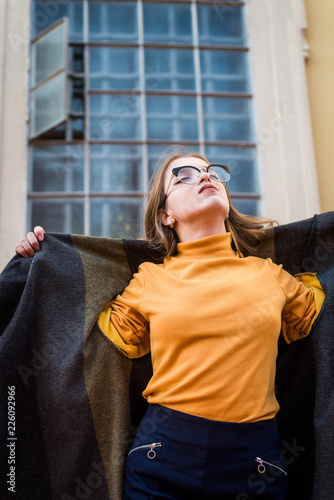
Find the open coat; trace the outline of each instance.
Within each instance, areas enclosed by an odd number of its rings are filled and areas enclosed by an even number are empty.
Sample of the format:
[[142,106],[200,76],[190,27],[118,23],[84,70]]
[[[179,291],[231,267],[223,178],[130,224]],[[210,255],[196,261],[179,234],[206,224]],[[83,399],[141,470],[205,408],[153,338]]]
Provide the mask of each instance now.
[[[100,331],[96,320],[104,305],[124,289],[142,261],[161,262],[161,257],[153,254],[145,241],[112,239],[51,233],[46,235],[41,251],[32,259],[15,256],[0,275],[0,425],[0,499],[15,498],[22,500],[121,500],[124,466],[127,453],[140,419],[146,408],[146,401],[140,396],[152,373],[150,354],[134,360],[125,358]],[[289,499],[333,500],[334,483],[334,216],[334,212],[269,230],[267,239],[253,250],[255,255],[271,258],[291,273],[315,272],[326,295],[325,302],[308,338],[287,345],[280,339],[277,366],[277,395],[281,408],[276,420],[283,445],[282,459],[287,466],[290,480]],[[15,433],[9,423],[8,388],[15,392]],[[15,496],[10,489],[10,479],[14,482]]]

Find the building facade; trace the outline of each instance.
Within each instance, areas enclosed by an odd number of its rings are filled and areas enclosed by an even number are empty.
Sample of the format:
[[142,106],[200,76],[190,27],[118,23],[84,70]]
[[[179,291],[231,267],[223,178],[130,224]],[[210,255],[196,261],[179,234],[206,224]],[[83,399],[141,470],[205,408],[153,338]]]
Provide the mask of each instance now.
[[23,0],[14,3],[6,0],[0,5],[0,68],[0,207],[1,269],[12,256],[15,243],[38,222],[48,231],[67,232],[116,237],[143,237],[143,218],[150,177],[158,161],[169,151],[185,146],[190,151],[198,151],[207,156],[211,162],[228,164],[232,170],[229,188],[234,206],[243,213],[269,216],[283,223],[309,217],[322,210],[318,189],[319,173],[316,166],[305,61],[311,57],[305,35],[307,28],[305,5],[302,0],[197,1]]
[[311,51],[306,63],[306,70],[311,116],[319,192],[322,211],[329,211],[334,209],[334,169],[332,159],[334,154],[333,129],[334,102],[333,98],[334,78],[333,50],[334,44],[334,34],[331,28],[334,22],[334,4],[329,0],[322,0],[316,3],[311,0],[305,0],[306,11],[308,26],[306,38]]

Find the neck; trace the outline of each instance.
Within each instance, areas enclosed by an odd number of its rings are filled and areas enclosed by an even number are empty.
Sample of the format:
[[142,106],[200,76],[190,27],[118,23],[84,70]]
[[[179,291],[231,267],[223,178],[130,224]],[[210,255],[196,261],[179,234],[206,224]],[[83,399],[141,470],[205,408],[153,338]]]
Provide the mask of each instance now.
[[185,242],[192,241],[209,236],[211,236],[226,233],[225,219],[219,220],[216,218],[212,218],[212,220],[207,220],[205,224],[199,224],[197,219],[193,224],[191,222],[176,229],[178,236],[180,242]]

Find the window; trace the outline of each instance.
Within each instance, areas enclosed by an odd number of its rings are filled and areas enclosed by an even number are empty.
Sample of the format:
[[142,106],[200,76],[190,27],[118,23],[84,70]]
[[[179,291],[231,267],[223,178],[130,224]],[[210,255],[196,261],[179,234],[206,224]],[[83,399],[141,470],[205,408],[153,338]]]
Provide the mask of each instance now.
[[67,19],[65,18],[34,40],[31,45],[32,59],[31,84],[31,115],[30,138],[40,135],[44,132],[51,129],[67,120],[67,56],[68,32]]
[[[248,65],[248,51],[244,17],[244,3],[240,1],[166,1],[56,0],[32,0],[32,80],[31,122],[29,190],[29,227],[41,223],[48,231],[77,232],[94,235],[131,238],[144,236],[144,211],[149,179],[162,153],[171,145],[185,145],[189,150],[202,152],[213,162],[225,163],[231,166],[230,194],[237,209],[247,214],[258,214],[260,198],[256,167],[256,152],[252,114],[252,99]],[[62,104],[66,100],[66,114]]]
[[90,47],[89,52],[89,88],[92,90],[128,90],[132,89],[137,90],[140,88],[139,70],[139,53],[138,49],[130,47]]

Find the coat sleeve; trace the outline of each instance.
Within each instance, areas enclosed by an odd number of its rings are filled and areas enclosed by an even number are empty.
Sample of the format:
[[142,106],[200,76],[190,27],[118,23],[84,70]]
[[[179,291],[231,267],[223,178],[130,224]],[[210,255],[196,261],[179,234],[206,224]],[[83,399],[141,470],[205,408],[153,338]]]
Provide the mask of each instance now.
[[315,273],[304,273],[294,276],[291,275],[283,269],[282,265],[277,266],[269,260],[275,277],[286,298],[286,302],[282,311],[282,333],[287,343],[305,337],[310,333],[312,326],[318,315],[321,309],[325,296],[324,292]]
[[108,304],[100,314],[98,320],[99,327],[102,331],[114,344],[119,349],[129,358],[136,358],[144,355],[148,353],[150,349],[149,330],[149,324],[140,311],[140,301],[145,288],[145,277],[143,272],[140,268],[138,273],[134,274],[133,278],[122,294],[117,296],[113,301]]

